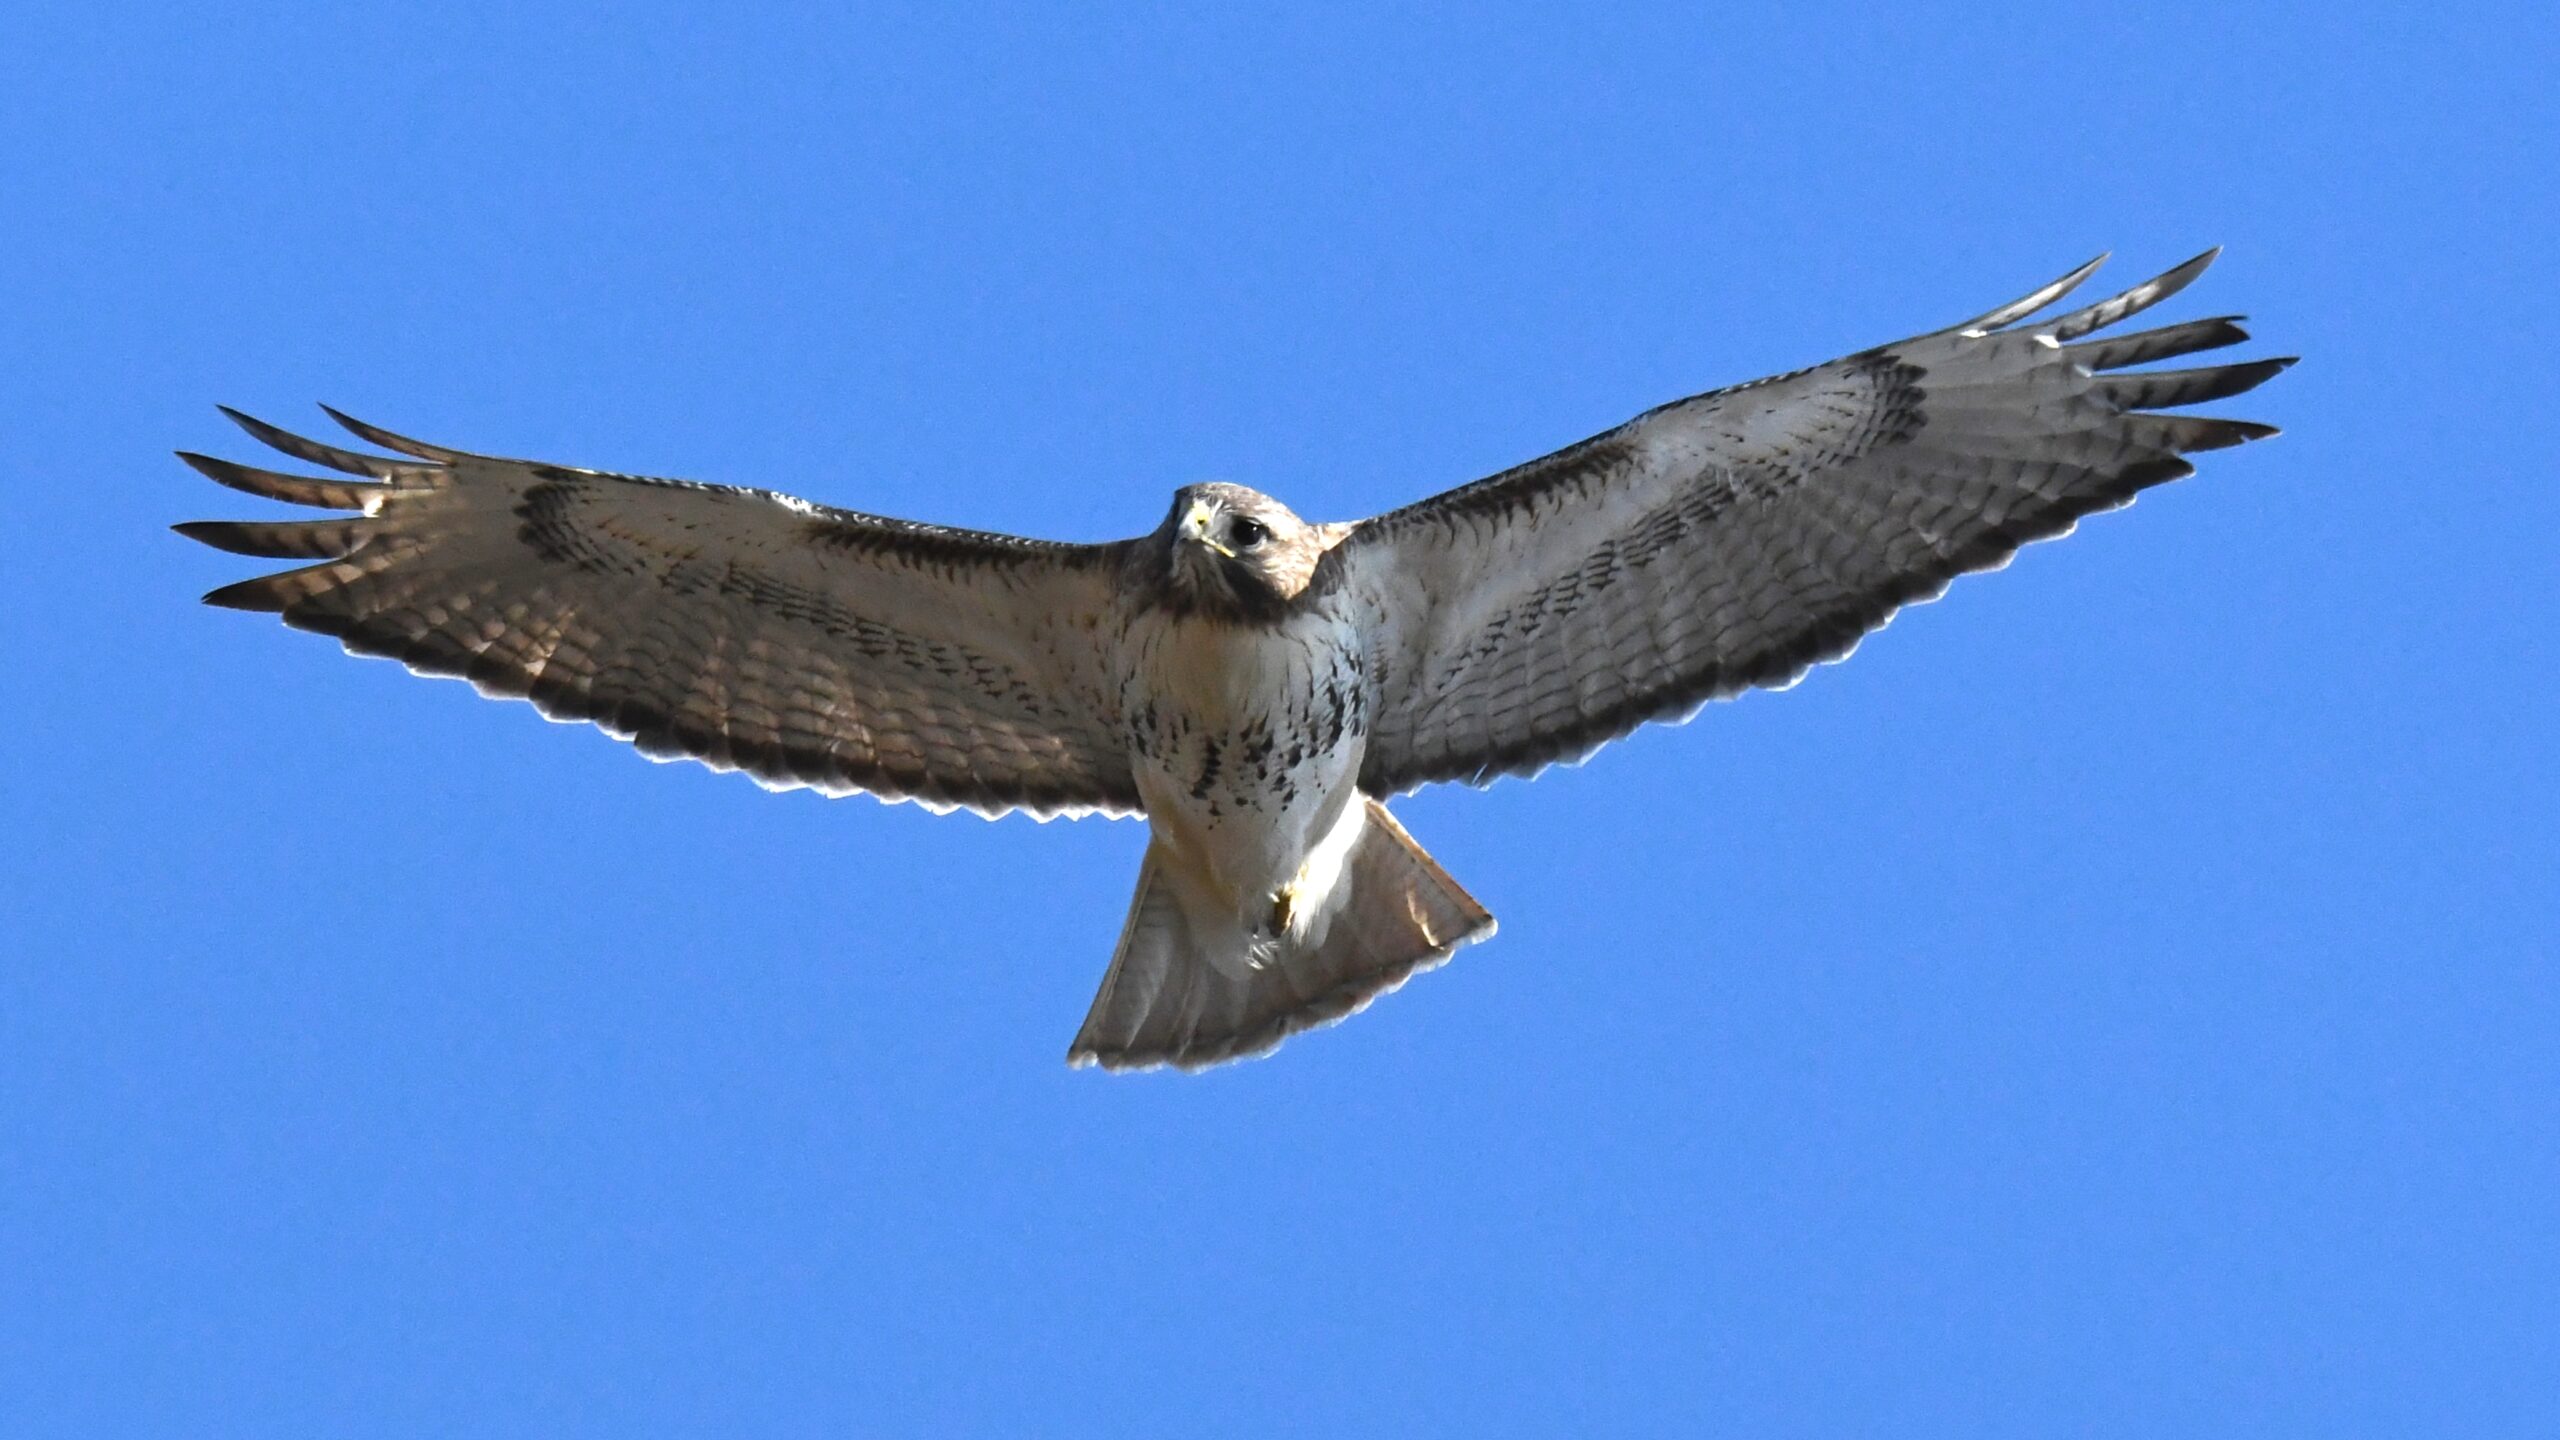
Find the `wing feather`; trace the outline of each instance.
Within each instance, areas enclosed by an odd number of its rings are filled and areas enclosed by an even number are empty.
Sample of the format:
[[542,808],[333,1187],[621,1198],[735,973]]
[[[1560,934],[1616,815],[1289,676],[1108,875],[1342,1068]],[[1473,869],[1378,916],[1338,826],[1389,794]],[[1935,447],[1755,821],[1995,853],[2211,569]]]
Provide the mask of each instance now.
[[854,514],[763,492],[559,467],[432,446],[340,416],[352,433],[407,458],[360,455],[227,411],[254,437],[299,460],[370,479],[347,482],[283,474],[193,455],[182,458],[214,480],[263,497],[360,513],[313,521],[189,522],[178,532],[230,553],[320,562],[226,586],[205,597],[213,605],[278,613],[289,625],[338,637],[350,652],[394,658],[423,673],[466,678],[488,695],[528,699],[551,718],[593,722],[656,758],[691,758],[783,788],[805,786],[998,813],[1128,813],[1138,807],[1102,640],[1115,600],[1121,548],[1041,542]]
[[219,484],[253,495],[312,508],[351,510],[366,510],[389,491],[388,485],[301,476],[259,469],[192,452],[179,451],[177,458]]
[[2289,362],[2281,359],[2194,369],[2151,371],[2101,377],[2096,384],[2097,391],[2111,402],[2126,409],[2168,408],[2207,402],[2248,391],[2288,367]]
[[401,479],[415,476],[420,468],[413,464],[350,451],[289,432],[224,405],[221,412],[255,439],[295,459],[348,474],[384,479]]
[[2271,425],[2156,412],[2250,391],[2292,363],[2288,358],[2162,372],[2122,368],[2231,344],[2247,334],[2227,316],[2067,345],[2152,307],[2193,283],[2218,253],[2210,251],[2140,285],[2044,323],[2027,319],[2086,280],[2096,262],[1976,320],[1816,367],[1673,403],[1556,454],[1352,527],[1337,554],[1378,629],[1379,704],[1362,783],[1378,795],[1448,778],[1480,783],[1578,757],[1648,720],[1679,716],[1748,687],[1785,687],[1815,664],[1843,657],[1901,606],[1937,596],[1955,575],[2000,566],[2022,545],[2068,532],[2082,516],[2127,504],[2139,490],[2193,473],[2184,455],[2275,434]]
[[320,407],[333,421],[359,438],[382,448],[420,459],[441,463],[493,458],[419,441],[365,422],[324,404]]
[[2043,309],[2067,295],[2096,272],[2109,256],[2101,254],[2047,285],[2027,295],[1967,322],[1962,328],[1987,330],[2000,328]]
[[2237,316],[2205,319],[2141,332],[2084,341],[2071,345],[2067,352],[2074,361],[2093,371],[2110,370],[2242,343],[2250,338]]
[[2036,332],[2050,337],[2054,342],[2067,342],[2112,325],[2180,293],[2202,275],[2219,256],[2219,247],[2214,247],[2131,289],[2035,328]]
[[367,528],[362,520],[328,520],[303,522],[187,522],[171,527],[180,534],[228,553],[263,558],[341,559],[368,539]]

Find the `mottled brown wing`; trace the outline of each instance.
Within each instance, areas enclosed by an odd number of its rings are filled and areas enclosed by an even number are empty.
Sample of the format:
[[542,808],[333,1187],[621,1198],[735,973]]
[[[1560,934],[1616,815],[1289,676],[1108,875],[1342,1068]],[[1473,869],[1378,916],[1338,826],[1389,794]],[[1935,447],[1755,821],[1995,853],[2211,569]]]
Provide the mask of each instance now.
[[896,521],[820,507],[782,495],[495,458],[432,446],[337,417],[397,459],[323,445],[234,414],[250,433],[296,459],[355,478],[293,476],[186,453],[181,458],[217,482],[269,498],[348,513],[306,521],[187,523],[179,532],[232,553],[316,562],[213,591],[209,604],[279,613],[289,625],[338,637],[351,652],[395,658],[421,673],[468,678],[486,695],[527,698],[553,719],[591,721],[651,755],[744,770],[776,789],[803,786],[996,813],[1131,812],[1138,804],[1105,665],[1118,547],[1056,544]]
[[1650,720],[1678,716],[1749,687],[1784,687],[1815,663],[1841,658],[1903,605],[1937,596],[1955,575],[2002,565],[2022,544],[2067,532],[2082,515],[2127,504],[2138,490],[2193,473],[2184,455],[2275,434],[2266,424],[2151,413],[2248,391],[2292,362],[2285,358],[2178,371],[2123,368],[2246,340],[2235,316],[2086,339],[2184,288],[2212,261],[2213,251],[2123,294],[2046,322],[2022,323],[2083,281],[2098,262],[1974,321],[1803,371],[1679,401],[1554,455],[1356,526],[1338,555],[1375,628],[1380,702],[1361,781],[1375,795],[1447,779],[1480,783],[1578,757]]

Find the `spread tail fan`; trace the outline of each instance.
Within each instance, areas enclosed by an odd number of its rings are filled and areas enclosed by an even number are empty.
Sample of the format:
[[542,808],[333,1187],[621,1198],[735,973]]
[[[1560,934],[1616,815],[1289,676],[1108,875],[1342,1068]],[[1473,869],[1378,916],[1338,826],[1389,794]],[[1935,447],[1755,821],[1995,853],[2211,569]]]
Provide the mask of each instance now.
[[1111,967],[1068,1056],[1070,1064],[1120,1070],[1170,1064],[1189,1071],[1267,1053],[1292,1034],[1346,1018],[1417,973],[1445,962],[1458,946],[1492,935],[1495,919],[1427,854],[1376,800],[1363,796],[1364,819],[1345,864],[1339,906],[1318,942],[1287,951],[1257,970],[1214,963],[1203,948],[1164,874],[1167,864],[1158,845],[1150,847]]

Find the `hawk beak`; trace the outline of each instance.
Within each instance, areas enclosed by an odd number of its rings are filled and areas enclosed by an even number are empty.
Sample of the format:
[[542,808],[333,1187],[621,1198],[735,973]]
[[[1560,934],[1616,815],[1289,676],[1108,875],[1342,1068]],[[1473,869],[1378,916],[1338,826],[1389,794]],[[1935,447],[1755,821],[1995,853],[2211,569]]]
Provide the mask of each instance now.
[[1195,501],[1185,516],[1182,526],[1182,536],[1228,558],[1235,558],[1233,551],[1212,538],[1212,527],[1216,513],[1207,501]]

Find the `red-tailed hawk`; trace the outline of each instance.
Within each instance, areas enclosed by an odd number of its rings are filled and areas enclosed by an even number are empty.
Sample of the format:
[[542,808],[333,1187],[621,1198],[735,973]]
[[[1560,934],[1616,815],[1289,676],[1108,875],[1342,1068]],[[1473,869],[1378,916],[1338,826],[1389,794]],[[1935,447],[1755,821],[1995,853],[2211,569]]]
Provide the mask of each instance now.
[[2211,252],[2111,299],[2039,323],[2028,319],[2085,280],[2097,262],[1973,321],[1791,374],[1677,401],[1544,459],[1364,522],[1316,525],[1240,485],[1188,486],[1150,535],[1105,545],[1050,543],[873,517],[773,494],[484,456],[422,443],[329,412],[386,457],[316,443],[235,414],[252,435],[295,459],[351,478],[291,475],[185,454],[208,477],[251,494],[342,513],[309,521],[185,523],[185,535],[236,553],[313,563],[213,591],[210,604],[279,613],[288,624],[608,730],[656,757],[689,757],[766,782],[998,813],[1146,815],[1153,832],[1125,927],[1070,1061],[1197,1068],[1269,1050],[1290,1033],[1340,1018],[1494,929],[1493,919],[1391,819],[1382,800],[1430,782],[1524,775],[1751,686],[1783,686],[1946,584],[2193,468],[2183,456],[2274,434],[2265,424],[2157,413],[2250,390],[2292,362],[2276,359],[2189,369],[2129,369],[2246,339],[2235,318],[2206,319],[2130,334],[2098,333],[2174,294],[2205,270]]

